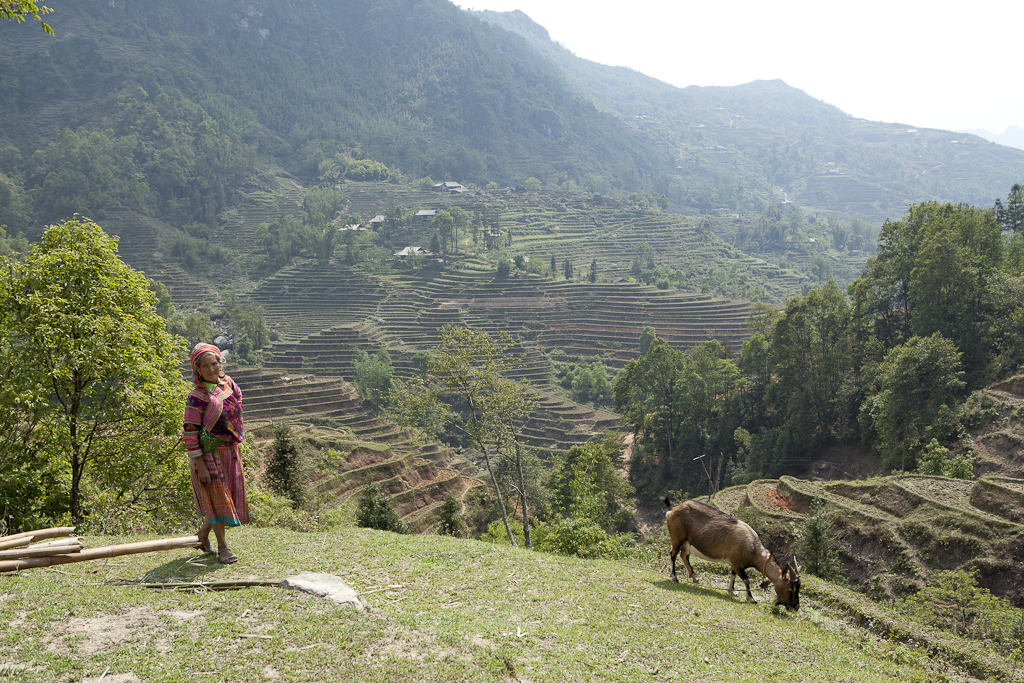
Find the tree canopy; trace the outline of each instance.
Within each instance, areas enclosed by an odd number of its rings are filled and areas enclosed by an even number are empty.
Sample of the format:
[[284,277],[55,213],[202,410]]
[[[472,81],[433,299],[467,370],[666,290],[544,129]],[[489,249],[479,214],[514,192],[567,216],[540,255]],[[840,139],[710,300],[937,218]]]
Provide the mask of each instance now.
[[[79,522],[87,513],[90,496],[101,493],[122,501],[138,500],[145,490],[166,485],[173,472],[186,387],[178,370],[185,351],[183,341],[165,332],[165,321],[155,310],[157,301],[144,276],[118,259],[116,241],[90,220],[78,217],[46,228],[41,239],[22,262],[4,260],[0,265],[0,368],[4,374],[2,418],[17,427],[19,444],[0,453],[4,470],[18,470],[24,463],[22,456],[32,458],[41,475],[52,474],[58,479],[71,519]],[[22,509],[14,512],[24,520],[42,513],[41,509]]]
[[53,29],[42,19],[42,15],[52,12],[51,8],[37,4],[34,0],[0,0],[0,21],[9,20],[20,23],[27,18],[35,19],[39,21],[44,32],[51,35],[54,35]]

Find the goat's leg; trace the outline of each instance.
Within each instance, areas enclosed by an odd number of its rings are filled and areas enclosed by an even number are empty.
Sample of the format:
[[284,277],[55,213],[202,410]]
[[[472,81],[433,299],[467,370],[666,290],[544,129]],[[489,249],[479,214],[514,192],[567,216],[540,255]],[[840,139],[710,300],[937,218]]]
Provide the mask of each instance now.
[[681,541],[679,544],[674,544],[671,550],[671,579],[676,582],[680,582],[679,581],[676,571],[676,558],[682,545]]
[[689,559],[689,549],[688,546],[682,557],[682,561],[688,573],[689,578],[694,584],[698,583],[698,580],[691,566]]
[[743,581],[746,587],[746,598],[747,602],[751,603],[756,604],[756,600],[752,596],[749,579],[745,569],[741,570],[739,574]]

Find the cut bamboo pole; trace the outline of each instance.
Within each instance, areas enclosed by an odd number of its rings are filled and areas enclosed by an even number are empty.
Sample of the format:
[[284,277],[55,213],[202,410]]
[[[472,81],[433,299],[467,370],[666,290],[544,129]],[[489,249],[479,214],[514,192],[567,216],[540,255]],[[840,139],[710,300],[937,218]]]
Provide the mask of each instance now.
[[52,528],[28,531],[1,537],[0,542],[4,542],[15,539],[22,539],[25,537],[32,537],[35,541],[72,535],[76,527],[58,527]]
[[248,587],[268,586],[279,587],[282,581],[278,580],[235,580],[233,581],[193,582],[153,583],[144,583],[138,584],[126,583],[122,585],[134,585],[147,588],[160,589],[171,589],[175,590],[184,589],[196,589],[219,590],[238,589]]
[[63,564],[74,563],[125,555],[201,546],[197,536],[175,538],[162,539],[88,549],[75,554],[65,555],[57,555],[19,560],[0,561],[0,573]]
[[0,539],[0,550],[17,547],[28,546],[33,539],[33,536],[27,536],[25,537],[18,537],[9,539]]
[[35,543],[30,546],[32,549],[41,548],[53,548],[62,546],[85,545],[83,540],[78,537],[70,537],[39,543]]
[[66,545],[36,548],[32,547],[0,551],[0,560],[4,560],[52,556],[78,553],[85,547],[80,543],[73,545]]

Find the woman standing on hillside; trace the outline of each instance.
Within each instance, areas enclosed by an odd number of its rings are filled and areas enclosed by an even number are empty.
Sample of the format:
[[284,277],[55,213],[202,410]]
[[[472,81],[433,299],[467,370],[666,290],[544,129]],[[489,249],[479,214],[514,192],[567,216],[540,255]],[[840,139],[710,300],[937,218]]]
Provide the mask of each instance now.
[[239,447],[244,440],[241,391],[236,383],[221,370],[222,357],[218,348],[209,344],[198,344],[190,354],[194,386],[186,401],[183,438],[189,456],[191,479],[198,511],[205,519],[198,535],[204,554],[213,554],[209,537],[212,529],[217,539],[219,561],[224,564],[236,562],[239,558],[227,547],[226,527],[249,523],[249,513]]

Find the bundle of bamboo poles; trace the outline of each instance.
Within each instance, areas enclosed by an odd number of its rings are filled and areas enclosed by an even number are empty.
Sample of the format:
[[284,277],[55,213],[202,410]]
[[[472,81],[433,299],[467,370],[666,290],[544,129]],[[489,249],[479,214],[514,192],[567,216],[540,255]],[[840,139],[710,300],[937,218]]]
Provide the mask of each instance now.
[[[0,573],[63,564],[87,561],[124,555],[200,546],[198,536],[162,539],[87,549],[80,538],[73,536],[75,527],[58,527],[24,532],[0,537]],[[43,543],[47,539],[58,539]]]

